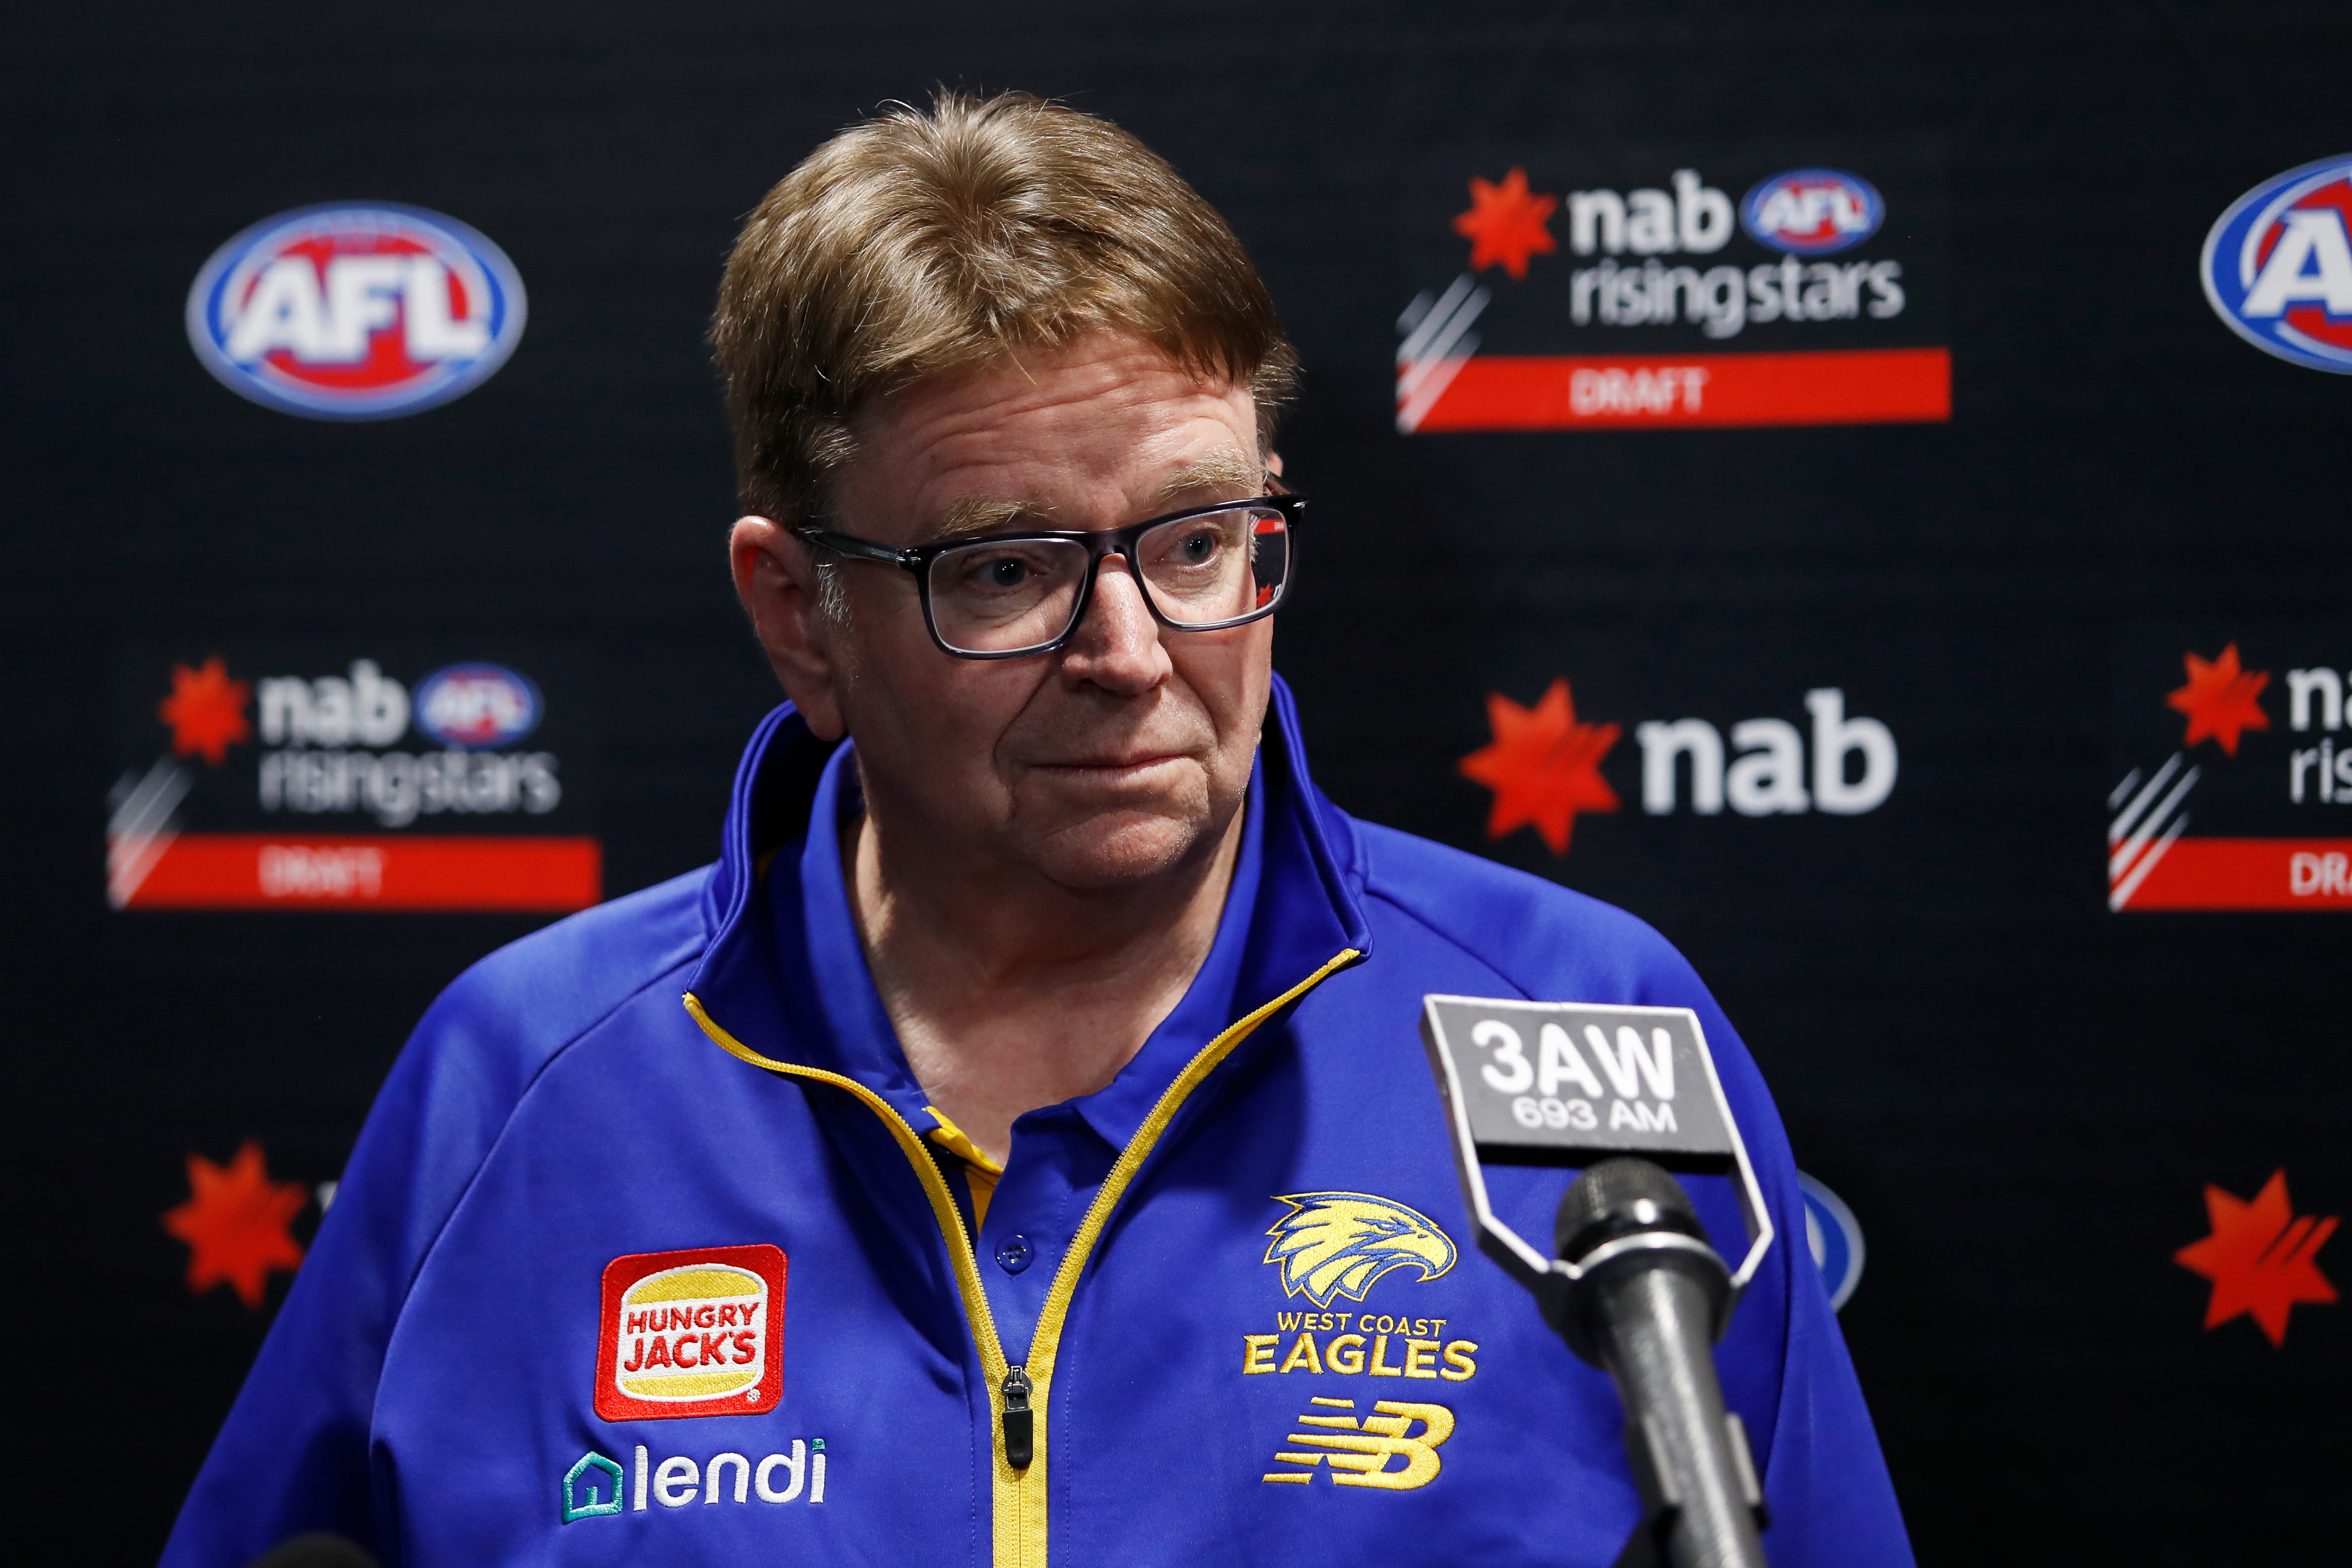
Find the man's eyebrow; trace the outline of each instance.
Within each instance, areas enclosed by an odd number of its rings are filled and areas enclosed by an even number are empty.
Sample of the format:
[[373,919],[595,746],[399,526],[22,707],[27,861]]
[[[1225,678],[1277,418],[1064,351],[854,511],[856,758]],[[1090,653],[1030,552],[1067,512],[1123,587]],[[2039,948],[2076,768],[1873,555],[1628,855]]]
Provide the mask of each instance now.
[[1050,502],[988,498],[967,498],[951,503],[942,514],[932,531],[934,541],[957,539],[996,531],[1022,519],[1049,519],[1054,510]]
[[[994,531],[1024,521],[1049,525],[1057,508],[1048,500],[972,497],[951,502],[942,513],[929,534],[933,542],[961,539]],[[1235,448],[1227,448],[1186,461],[1166,476],[1159,488],[1159,500],[1165,501],[1202,489],[1232,489],[1255,493],[1264,483],[1265,470],[1256,460]]]
[[1175,468],[1162,482],[1158,495],[1163,502],[1195,490],[1218,489],[1256,491],[1264,482],[1265,468],[1255,457],[1245,456],[1236,448],[1227,447],[1191,460]]

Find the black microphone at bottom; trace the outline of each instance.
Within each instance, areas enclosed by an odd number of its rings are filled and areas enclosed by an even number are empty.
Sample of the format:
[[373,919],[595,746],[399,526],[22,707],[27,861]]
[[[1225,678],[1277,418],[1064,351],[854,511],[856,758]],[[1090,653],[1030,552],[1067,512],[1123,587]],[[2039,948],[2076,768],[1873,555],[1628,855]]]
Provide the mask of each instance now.
[[1765,1568],[1759,1531],[1766,1521],[1760,1491],[1743,1427],[1725,1406],[1711,1348],[1727,1321],[1731,1298],[1730,1271],[1712,1247],[1686,1193],[1666,1171],[1646,1160],[1616,1157],[1591,1166],[1561,1200],[1556,1225],[1557,1255],[1580,1271],[1553,1299],[1550,1321],[1578,1356],[1612,1373],[1624,1404],[1626,1445],[1646,1515],[1618,1562],[1618,1568]]
[[330,1532],[308,1532],[288,1539],[247,1564],[246,1568],[379,1568],[376,1558],[352,1542]]

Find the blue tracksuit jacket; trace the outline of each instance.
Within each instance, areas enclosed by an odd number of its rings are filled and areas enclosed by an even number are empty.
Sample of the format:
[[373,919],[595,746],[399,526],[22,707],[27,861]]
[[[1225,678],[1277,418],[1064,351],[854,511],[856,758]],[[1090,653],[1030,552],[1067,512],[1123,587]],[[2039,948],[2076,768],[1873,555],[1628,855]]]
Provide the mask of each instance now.
[[[394,1562],[439,1564],[805,1562],[835,1564],[1611,1564],[1637,1517],[1614,1388],[1545,1328],[1530,1298],[1475,1248],[1416,1023],[1427,992],[1696,1007],[1781,1236],[1719,1350],[1724,1383],[1764,1466],[1775,1568],[1911,1562],[1890,1483],[1805,1235],[1789,1147],[1755,1065],[1684,960],[1643,923],[1551,884],[1341,815],[1308,780],[1289,695],[1278,683],[1248,801],[1244,845],[1212,953],[1183,1002],[1108,1089],[1021,1118],[1001,1173],[924,1102],[866,973],[845,899],[834,826],[854,806],[855,770],[782,708],[761,727],[740,770],[719,864],[563,921],[486,959],[429,1011],[382,1090],[318,1238],[176,1525],[168,1565],[238,1565],[298,1531],[337,1530]],[[1491,1176],[1496,1209],[1526,1236],[1546,1237],[1565,1173],[1515,1169]],[[1017,1470],[1005,1458],[1006,1384],[1028,1381],[1034,1458]],[[1721,1250],[1743,1242],[1726,1182],[1689,1182]]]

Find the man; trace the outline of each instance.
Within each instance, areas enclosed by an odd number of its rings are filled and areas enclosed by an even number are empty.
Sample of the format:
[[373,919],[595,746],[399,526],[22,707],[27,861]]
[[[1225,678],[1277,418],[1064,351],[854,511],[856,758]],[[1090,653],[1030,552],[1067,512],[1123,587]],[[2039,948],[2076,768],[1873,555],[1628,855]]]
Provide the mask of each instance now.
[[[1294,363],[1263,287],[1223,222],[1161,162],[1113,126],[1030,98],[898,111],[836,137],[770,193],[734,250],[716,321],[747,509],[730,541],[736,586],[788,696],[745,754],[717,866],[564,922],[486,960],[436,1004],[386,1084],[310,1258],[184,1513],[166,1562],[236,1564],[299,1530],[338,1530],[397,1562],[1591,1563],[1612,1562],[1637,1514],[1609,1380],[1569,1356],[1521,1289],[1472,1249],[1416,1021],[1423,994],[1443,992],[1696,1006],[1785,1238],[1804,1234],[1787,1144],[1752,1062],[1679,956],[1638,921],[1554,887],[1342,816],[1314,789],[1269,642],[1307,524],[1267,439]],[[1815,1269],[1786,1242],[1769,1256],[1721,1349],[1725,1384],[1764,1467],[1775,1563],[1906,1563],[1909,1555],[1881,1458]],[[1557,1173],[1498,1178],[1496,1206],[1524,1218],[1549,1210]]]

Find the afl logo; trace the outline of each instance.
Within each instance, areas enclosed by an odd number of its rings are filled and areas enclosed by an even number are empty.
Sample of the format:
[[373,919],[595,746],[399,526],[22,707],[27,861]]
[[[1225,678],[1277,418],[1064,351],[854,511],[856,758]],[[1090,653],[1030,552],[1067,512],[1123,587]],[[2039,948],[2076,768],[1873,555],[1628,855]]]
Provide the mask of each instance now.
[[1740,205],[1740,223],[1749,237],[1766,247],[1787,253],[1817,257],[1844,250],[1864,242],[1878,230],[1884,219],[1884,204],[1876,188],[1856,175],[1834,170],[1813,168],[1788,172],[1762,181],[1749,191]]
[[2242,195],[2221,215],[2207,236],[2200,258],[2201,285],[2212,308],[2234,331],[2269,353],[2300,365],[2342,374],[2352,373],[2352,238],[2347,238],[2347,220],[2352,218],[2352,156],[2310,163],[2278,174]]
[[497,664],[471,663],[447,667],[426,677],[418,686],[415,704],[418,725],[445,746],[467,751],[486,750],[519,742],[538,726],[543,707],[537,687],[525,677]]
[[185,321],[191,342],[205,367],[230,389],[263,405],[313,418],[378,419],[413,413],[456,398],[490,376],[514,350],[525,324],[525,298],[519,274],[499,247],[467,226],[422,209],[387,205],[336,205],[284,213],[238,233],[205,263],[188,295]]

